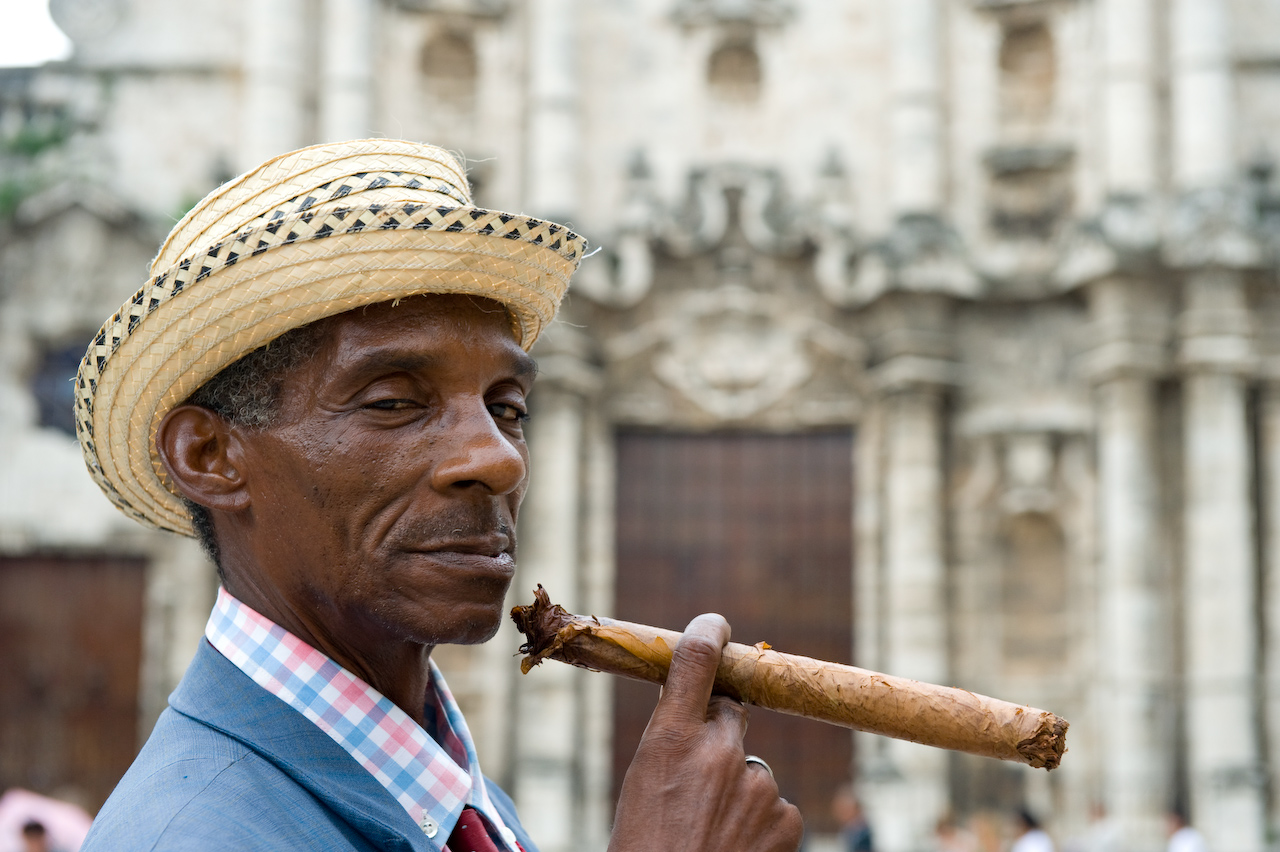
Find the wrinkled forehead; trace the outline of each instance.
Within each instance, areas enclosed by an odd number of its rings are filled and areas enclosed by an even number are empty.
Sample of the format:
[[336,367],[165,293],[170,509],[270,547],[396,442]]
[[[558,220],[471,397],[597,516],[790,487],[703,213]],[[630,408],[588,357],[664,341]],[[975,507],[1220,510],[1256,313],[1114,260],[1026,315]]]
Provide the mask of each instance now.
[[438,357],[466,358],[470,350],[484,347],[505,350],[514,361],[532,366],[533,362],[520,346],[518,332],[510,312],[503,304],[494,300],[459,294],[426,294],[376,304],[351,310],[314,323],[310,332],[315,360],[332,363],[367,356],[371,351],[390,353],[402,350],[409,356],[414,350],[434,349],[448,342],[465,345],[462,350],[447,347]]
[[327,335],[337,327],[394,329],[398,326],[411,327],[426,323],[457,328],[502,327],[513,340],[518,341],[518,330],[511,312],[506,306],[496,300],[464,294],[444,294],[426,293],[355,308],[312,323]]

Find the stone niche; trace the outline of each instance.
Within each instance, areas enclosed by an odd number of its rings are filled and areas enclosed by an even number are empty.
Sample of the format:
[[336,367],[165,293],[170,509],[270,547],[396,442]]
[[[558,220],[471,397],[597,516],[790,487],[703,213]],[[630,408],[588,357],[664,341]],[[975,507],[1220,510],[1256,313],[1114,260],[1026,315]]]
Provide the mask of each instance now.
[[1072,211],[1072,170],[1075,158],[1073,149],[1054,137],[1057,132],[1058,56],[1051,20],[1040,3],[1000,4],[998,15],[1001,32],[997,58],[998,108],[995,144],[987,150],[984,160],[988,175],[988,226],[996,239],[1048,241],[1056,235]]

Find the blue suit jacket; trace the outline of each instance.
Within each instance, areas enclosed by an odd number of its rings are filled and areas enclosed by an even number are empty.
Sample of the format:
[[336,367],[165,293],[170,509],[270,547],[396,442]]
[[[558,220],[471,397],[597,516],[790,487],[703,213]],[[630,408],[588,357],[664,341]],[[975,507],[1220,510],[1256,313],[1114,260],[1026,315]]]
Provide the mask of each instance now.
[[[446,831],[428,839],[397,801],[339,745],[297,711],[263,689],[204,640],[144,748],[96,817],[81,852],[161,850],[413,850],[439,852],[447,841]],[[511,800],[493,782],[488,782],[489,797],[527,852],[537,852],[518,820]]]

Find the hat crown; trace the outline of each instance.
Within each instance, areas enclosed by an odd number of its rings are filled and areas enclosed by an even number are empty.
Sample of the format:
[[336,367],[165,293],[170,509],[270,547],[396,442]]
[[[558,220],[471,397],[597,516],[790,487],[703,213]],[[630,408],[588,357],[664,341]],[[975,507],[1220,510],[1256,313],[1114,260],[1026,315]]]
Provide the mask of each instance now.
[[467,177],[455,158],[444,149],[429,145],[393,139],[368,139],[310,146],[275,158],[215,189],[184,216],[172,230],[150,266],[154,275],[243,231],[295,214],[323,214],[333,207],[417,202],[444,207],[471,206],[472,200]]

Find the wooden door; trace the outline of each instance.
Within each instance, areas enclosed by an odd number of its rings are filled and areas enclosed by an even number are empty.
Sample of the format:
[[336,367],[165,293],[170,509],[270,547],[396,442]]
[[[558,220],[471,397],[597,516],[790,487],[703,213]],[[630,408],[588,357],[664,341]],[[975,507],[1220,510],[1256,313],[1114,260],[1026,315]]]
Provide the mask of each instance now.
[[0,789],[17,786],[48,794],[74,788],[92,810],[99,807],[136,755],[145,563],[141,559],[32,557],[0,557],[0,718]]
[[[788,435],[729,433],[697,435],[623,431],[617,441],[617,617],[679,630],[700,612],[721,612],[733,626],[733,640],[750,644],[764,639],[778,650],[848,663],[852,654],[852,435],[848,432]],[[782,795],[800,807],[809,832],[834,831],[829,812],[833,792],[852,772],[852,735],[843,729],[757,709],[752,712],[746,743],[748,752],[760,755],[773,767]],[[657,698],[657,687],[618,679],[615,686],[614,797]]]

